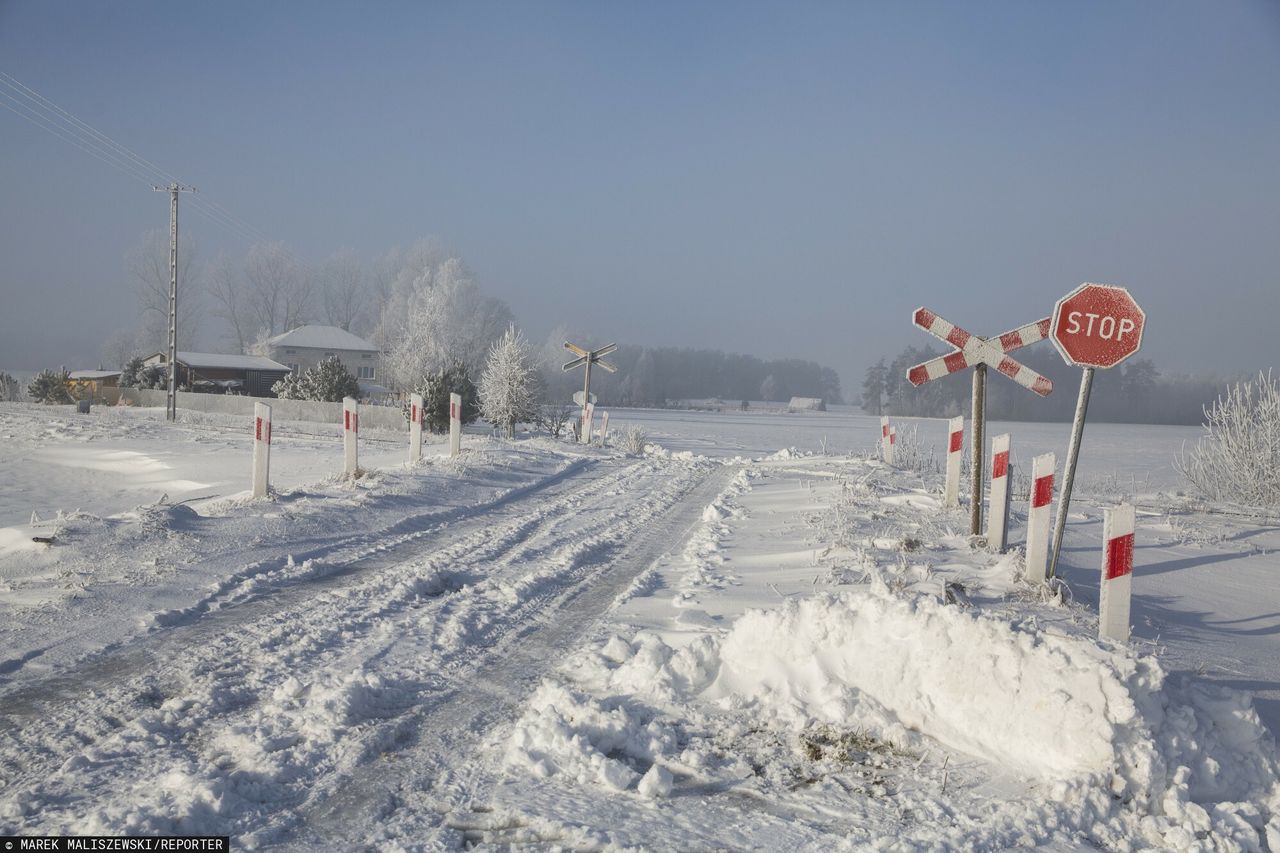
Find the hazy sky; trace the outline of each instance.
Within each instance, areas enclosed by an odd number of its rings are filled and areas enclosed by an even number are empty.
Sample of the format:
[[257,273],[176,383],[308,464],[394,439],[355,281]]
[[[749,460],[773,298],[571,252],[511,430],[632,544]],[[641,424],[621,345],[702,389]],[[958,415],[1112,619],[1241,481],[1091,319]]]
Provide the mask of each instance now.
[[[1084,280],[1126,284],[1149,314],[1144,352],[1166,371],[1236,371],[1280,364],[1280,4],[1275,2],[925,3],[181,3],[0,0],[0,69],[201,190],[203,195],[314,263],[345,246],[369,258],[432,234],[461,253],[487,291],[506,299],[534,338],[560,323],[632,343],[708,346],[764,356],[808,357],[837,368],[849,387],[873,359],[931,340],[908,323],[920,303],[978,334],[993,334],[1048,314],[1055,300]],[[136,321],[132,287],[122,259],[148,228],[168,228],[167,198],[0,108],[0,367],[96,366],[105,336]],[[245,242],[190,213],[181,222],[207,261],[221,248],[243,255]]]

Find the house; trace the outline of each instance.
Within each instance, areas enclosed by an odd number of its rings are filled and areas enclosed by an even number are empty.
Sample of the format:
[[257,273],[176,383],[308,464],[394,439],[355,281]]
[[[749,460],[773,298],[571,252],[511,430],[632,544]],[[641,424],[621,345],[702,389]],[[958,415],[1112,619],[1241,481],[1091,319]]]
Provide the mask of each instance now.
[[96,395],[100,389],[118,387],[122,371],[118,370],[105,370],[100,368],[95,370],[76,370],[69,373],[71,383],[75,396]]
[[823,398],[799,397],[793,396],[788,405],[788,411],[792,412],[807,411],[828,411]]
[[270,358],[285,365],[296,374],[316,366],[325,358],[336,357],[360,383],[362,388],[371,387],[378,377],[380,351],[376,346],[354,334],[334,326],[304,325],[271,338],[267,342],[267,353]]
[[[196,392],[217,393],[238,393],[258,397],[274,397],[271,387],[290,372],[288,367],[266,357],[225,354],[184,352],[177,352],[177,384]],[[164,365],[167,361],[167,353],[157,353],[143,360],[146,365]]]

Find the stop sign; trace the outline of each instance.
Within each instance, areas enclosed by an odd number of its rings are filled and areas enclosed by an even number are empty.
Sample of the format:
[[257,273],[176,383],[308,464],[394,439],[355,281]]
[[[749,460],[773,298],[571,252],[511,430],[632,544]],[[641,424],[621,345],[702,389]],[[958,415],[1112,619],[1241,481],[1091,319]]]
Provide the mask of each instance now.
[[1057,302],[1051,321],[1051,337],[1054,344],[1067,362],[1084,367],[1111,368],[1139,350],[1146,315],[1124,287],[1085,283]]

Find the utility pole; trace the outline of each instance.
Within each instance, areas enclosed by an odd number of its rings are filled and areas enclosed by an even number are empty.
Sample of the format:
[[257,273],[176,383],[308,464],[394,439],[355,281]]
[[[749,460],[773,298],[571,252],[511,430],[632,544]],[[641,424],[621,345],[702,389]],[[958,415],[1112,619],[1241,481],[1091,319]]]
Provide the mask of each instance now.
[[177,347],[177,262],[178,240],[178,198],[180,192],[195,192],[194,188],[172,183],[167,187],[153,186],[153,191],[167,192],[171,193],[170,219],[170,279],[169,302],[168,347],[168,377],[166,415],[168,421],[176,420],[176,369]]

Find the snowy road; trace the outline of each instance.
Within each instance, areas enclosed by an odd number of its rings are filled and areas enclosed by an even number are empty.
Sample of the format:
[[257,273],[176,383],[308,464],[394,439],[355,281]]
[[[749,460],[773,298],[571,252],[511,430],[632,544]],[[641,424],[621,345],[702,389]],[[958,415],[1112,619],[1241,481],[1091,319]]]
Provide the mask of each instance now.
[[[3,774],[10,792],[21,791],[4,816],[11,831],[85,832],[112,827],[157,832],[219,831],[251,844],[297,843],[340,834],[350,826],[363,838],[379,817],[389,836],[420,833],[440,821],[440,806],[461,805],[484,779],[437,774],[471,748],[489,726],[508,716],[546,670],[556,664],[634,576],[681,539],[730,470],[708,461],[606,460],[580,466],[526,494],[417,538],[410,544],[311,577],[307,573],[93,659],[70,673],[24,684],[4,695]],[[188,815],[175,825],[167,815]]]

